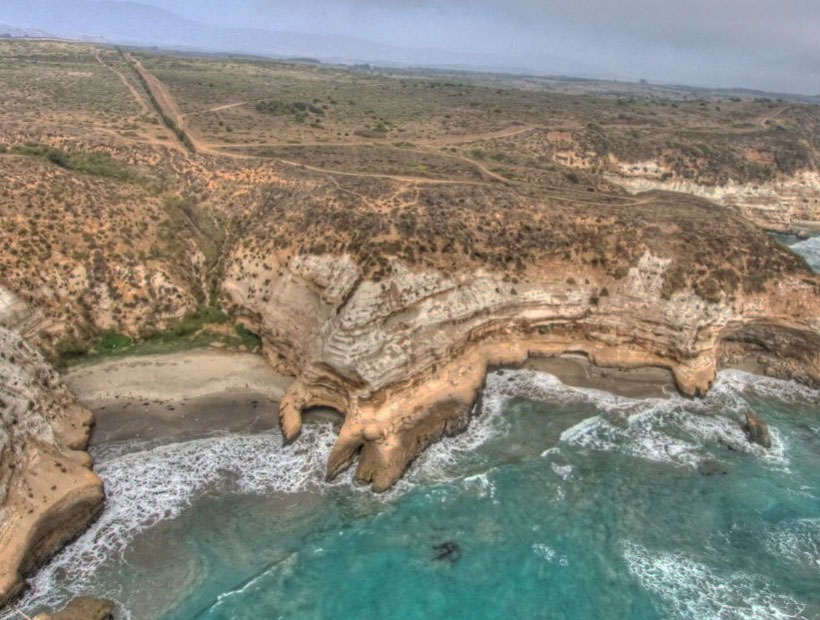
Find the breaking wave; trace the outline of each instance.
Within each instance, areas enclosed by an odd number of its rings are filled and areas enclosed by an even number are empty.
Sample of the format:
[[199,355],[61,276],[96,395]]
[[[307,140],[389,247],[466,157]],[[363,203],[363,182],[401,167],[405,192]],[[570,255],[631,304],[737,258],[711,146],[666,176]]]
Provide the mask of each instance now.
[[641,545],[628,541],[622,541],[623,555],[629,570],[643,588],[659,597],[662,610],[668,617],[697,620],[705,618],[719,618],[723,620],[765,620],[808,619],[804,613],[806,607],[791,597],[774,591],[765,577],[741,572],[723,575],[706,565],[695,561],[681,554],[667,553],[653,553]]
[[799,402],[820,402],[820,393],[793,382],[771,379],[733,370],[722,371],[706,398],[694,400],[675,395],[665,398],[628,398],[589,388],[576,388],[567,386],[554,376],[534,371],[501,371],[489,375],[484,396],[485,408],[492,412],[503,407],[507,401],[516,398],[574,406],[589,405],[597,413],[561,433],[561,443],[591,450],[615,451],[651,461],[695,468],[705,458],[710,457],[709,447],[720,445],[738,452],[751,454],[773,466],[787,468],[786,441],[777,428],[771,426],[772,447],[768,450],[748,442],[742,427],[745,413],[754,411],[747,399],[749,393],[790,403]]

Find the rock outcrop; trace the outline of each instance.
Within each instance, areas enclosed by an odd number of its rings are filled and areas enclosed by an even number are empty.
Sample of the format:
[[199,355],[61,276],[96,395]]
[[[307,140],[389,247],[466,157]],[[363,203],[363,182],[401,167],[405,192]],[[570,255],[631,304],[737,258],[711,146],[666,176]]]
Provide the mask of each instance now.
[[730,208],[766,230],[785,232],[801,229],[806,226],[820,227],[820,173],[812,170],[801,171],[791,176],[782,175],[778,178],[754,183],[729,180],[719,183],[708,184],[677,176],[671,168],[653,160],[630,163],[625,163],[612,160],[609,166],[611,171],[606,178],[633,193],[657,190],[681,192],[709,199],[720,205]]
[[91,460],[85,451],[93,416],[78,404],[40,354],[28,346],[16,332],[0,327],[0,600],[7,600],[22,589],[24,576],[84,529],[103,506],[103,491],[101,480],[90,470]]
[[88,597],[78,597],[70,602],[66,607],[59,611],[51,614],[39,614],[32,620],[109,620],[113,619],[114,604],[107,600]]
[[755,443],[767,449],[771,447],[771,439],[767,424],[761,418],[755,414],[747,412],[745,416],[745,422],[744,427],[747,437],[750,442]]
[[[327,475],[332,478],[358,458],[357,479],[380,491],[390,487],[422,449],[443,435],[463,430],[489,367],[520,364],[530,356],[555,356],[569,352],[586,354],[597,365],[618,367],[657,366],[671,369],[683,394],[702,395],[709,389],[725,351],[753,353],[770,358],[772,373],[820,383],[820,280],[752,226],[704,203],[689,204],[691,223],[677,219],[684,242],[670,245],[665,213],[674,213],[672,195],[646,196],[646,222],[633,221],[634,227],[655,227],[641,242],[642,254],[626,269],[601,268],[612,256],[588,261],[549,255],[550,236],[562,231],[537,227],[538,208],[533,206],[529,222],[511,221],[506,225],[521,235],[520,248],[528,247],[522,232],[543,236],[543,257],[510,271],[455,263],[453,247],[435,260],[451,260],[446,267],[412,264],[393,255],[374,272],[361,252],[292,253],[275,248],[262,237],[251,240],[246,251],[239,247],[227,265],[221,293],[230,311],[264,338],[265,353],[275,366],[298,377],[281,402],[280,421],[288,442],[300,434],[302,412],[315,406],[332,407],[346,418],[328,462]],[[717,260],[713,268],[697,263],[702,252]],[[739,256],[760,244],[759,250],[746,261]],[[492,223],[497,207],[488,207],[485,220]],[[722,281],[732,277],[735,285],[724,290]],[[620,213],[641,213],[637,205]],[[606,244],[606,233],[599,232],[599,243]],[[689,260],[689,274],[681,267]]]

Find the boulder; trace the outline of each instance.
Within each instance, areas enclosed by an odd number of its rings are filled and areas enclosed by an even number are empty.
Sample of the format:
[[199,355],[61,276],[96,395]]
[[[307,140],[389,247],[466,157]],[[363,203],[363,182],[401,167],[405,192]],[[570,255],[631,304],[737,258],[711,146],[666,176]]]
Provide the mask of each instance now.
[[756,414],[748,411],[745,418],[744,428],[749,442],[758,444],[767,449],[771,448],[771,439],[767,424],[760,418]]

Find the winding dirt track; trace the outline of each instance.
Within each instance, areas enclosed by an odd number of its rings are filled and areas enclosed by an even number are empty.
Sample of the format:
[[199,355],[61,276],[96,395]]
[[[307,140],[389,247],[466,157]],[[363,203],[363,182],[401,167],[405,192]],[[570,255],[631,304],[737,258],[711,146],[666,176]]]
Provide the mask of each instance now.
[[[201,141],[185,127],[184,118],[177,103],[165,85],[144,67],[140,61],[127,52],[127,58],[144,79],[162,112],[174,121],[180,129],[184,130],[197,151],[217,156],[245,159],[258,159],[254,156],[230,151],[234,149],[260,147],[329,146],[354,147],[373,144],[369,142],[320,143],[295,145],[285,143],[257,144],[214,144]],[[468,143],[515,136],[537,130],[533,125],[512,127],[494,132],[424,141],[421,145],[427,153],[468,164],[478,169],[484,178],[490,181],[512,186],[515,182],[489,170],[486,165],[461,155],[443,154],[432,150],[433,146]],[[335,176],[388,179],[407,185],[489,185],[489,181],[472,181],[452,179],[433,179],[424,177],[348,171],[324,168],[280,158],[269,158],[280,164]],[[599,204],[599,201],[567,197],[565,189],[541,187],[547,193],[560,193],[559,199],[567,202],[582,204]],[[244,105],[250,102],[234,102],[187,115],[223,110]],[[623,205],[636,205],[644,203],[642,199],[626,200]],[[624,199],[621,195],[603,193],[598,195]],[[400,149],[392,145],[384,145],[384,148]]]

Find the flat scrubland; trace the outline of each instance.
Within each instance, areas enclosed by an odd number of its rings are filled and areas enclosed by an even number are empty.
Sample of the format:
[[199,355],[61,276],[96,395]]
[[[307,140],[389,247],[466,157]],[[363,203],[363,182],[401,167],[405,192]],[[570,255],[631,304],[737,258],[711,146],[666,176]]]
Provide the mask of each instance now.
[[758,181],[815,167],[820,143],[820,122],[816,106],[765,97],[724,96],[706,91],[578,81],[561,82],[489,75],[358,71],[344,68],[239,59],[217,60],[138,54],[145,66],[170,87],[192,132],[213,144],[308,145],[341,143],[391,145],[410,150],[438,151],[479,161],[506,174],[527,178],[527,170],[548,167],[556,162],[601,172],[609,154],[631,163],[662,156],[679,175],[703,182]]
[[238,58],[203,58],[66,42],[0,41],[0,287],[13,292],[32,308],[23,330],[56,358],[132,349],[134,343],[211,342],[254,348],[258,343],[219,309],[219,283],[227,256],[243,256],[263,270],[270,247],[283,254],[349,252],[378,279],[396,256],[411,265],[452,269],[483,267],[505,271],[513,281],[543,257],[566,262],[569,280],[574,264],[622,277],[647,249],[678,255],[665,277],[665,295],[690,286],[707,301],[759,286],[782,270],[802,269],[802,262],[745,221],[712,204],[678,194],[631,195],[603,177],[615,162],[663,161],[677,176],[703,183],[759,183],[817,168],[820,149],[820,109],[808,103],[674,88],[447,72],[388,71]]

